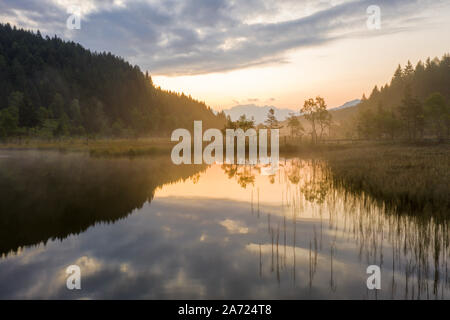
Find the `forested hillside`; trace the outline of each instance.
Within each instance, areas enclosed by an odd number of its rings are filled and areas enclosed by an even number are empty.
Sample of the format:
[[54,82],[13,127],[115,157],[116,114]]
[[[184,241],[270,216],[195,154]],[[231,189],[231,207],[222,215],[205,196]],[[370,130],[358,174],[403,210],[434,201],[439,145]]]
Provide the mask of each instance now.
[[42,36],[39,31],[35,33],[6,25],[0,24],[0,138],[19,136],[34,136],[48,138],[66,136],[117,136],[166,135],[176,128],[191,128],[194,120],[203,120],[204,126],[222,128],[226,120],[223,112],[216,116],[213,111],[202,102],[197,101],[188,96],[162,90],[154,86],[150,76],[113,54],[92,52],[73,42],[67,42],[55,37],[51,38]]
[[450,55],[445,55],[440,59],[436,58],[432,60],[428,58],[425,63],[419,61],[415,68],[409,60],[405,67],[398,66],[390,83],[380,88],[376,86],[368,98],[363,95],[362,102],[357,106],[358,113],[354,130],[361,138],[385,138],[389,139],[404,138],[411,140],[416,140],[428,137],[436,137],[440,139],[448,138],[450,127]]

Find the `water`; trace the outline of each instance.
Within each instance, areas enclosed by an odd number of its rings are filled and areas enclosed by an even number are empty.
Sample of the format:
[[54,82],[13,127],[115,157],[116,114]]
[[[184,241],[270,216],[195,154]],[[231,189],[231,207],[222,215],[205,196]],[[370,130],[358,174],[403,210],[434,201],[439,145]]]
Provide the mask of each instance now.
[[[308,159],[283,159],[280,171],[274,176],[261,175],[261,167],[239,166],[174,166],[167,157],[128,159],[94,159],[82,154],[65,154],[48,152],[0,151],[0,298],[77,299],[121,298],[149,299],[200,298],[231,299],[449,299],[450,291],[447,264],[449,253],[448,224],[396,214],[366,194],[355,194],[333,184],[332,173],[322,161]],[[81,290],[67,290],[66,285],[66,267],[76,264],[81,268]],[[367,290],[368,265],[378,265],[381,269],[381,290]]]

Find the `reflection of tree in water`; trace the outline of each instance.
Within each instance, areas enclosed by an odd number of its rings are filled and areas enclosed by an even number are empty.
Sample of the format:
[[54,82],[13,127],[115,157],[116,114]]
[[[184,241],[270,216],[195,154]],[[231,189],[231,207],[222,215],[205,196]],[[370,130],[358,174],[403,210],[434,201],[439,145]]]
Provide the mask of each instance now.
[[304,180],[300,189],[304,196],[307,201],[314,202],[321,204],[324,202],[325,198],[331,187],[331,185],[327,177],[324,173],[324,168],[323,163],[313,160],[309,164],[309,171]]
[[221,166],[225,173],[228,177],[230,179],[234,178],[236,174],[239,167],[238,165],[224,164]]
[[288,161],[282,169],[280,174],[283,175],[286,182],[300,187],[300,191],[306,200],[310,202],[323,203],[327,194],[331,187],[330,181],[326,173],[325,167],[323,162],[315,160],[306,161],[298,159],[294,159]]
[[[313,288],[328,278],[328,289],[331,294],[338,293],[340,283],[353,280],[351,271],[347,279],[340,279],[336,272],[336,263],[349,262],[349,269],[357,260],[363,276],[368,265],[379,265],[382,271],[382,292],[368,291],[364,293],[366,298],[439,299],[450,299],[450,276],[447,264],[450,258],[449,219],[440,219],[418,214],[413,215],[397,210],[391,206],[383,203],[364,192],[349,191],[343,183],[335,184],[330,177],[331,173],[323,162],[310,160],[306,161],[296,159],[286,161],[285,165],[277,175],[283,197],[277,214],[270,208],[261,207],[261,218],[267,219],[266,235],[258,241],[259,271],[261,278],[269,276],[279,283],[289,276],[294,285],[305,286],[305,278],[298,280],[297,273],[309,275],[309,288]],[[310,232],[303,230],[300,237],[297,231],[298,226],[307,222],[310,227]],[[306,221],[301,217],[306,214]],[[286,220],[290,226],[286,227]]]
[[[262,175],[262,169],[267,169],[271,168],[271,165],[252,165],[248,164],[244,165],[224,164],[221,166],[225,173],[228,177],[230,179],[234,178],[241,187],[245,189],[249,185],[255,185],[255,179],[256,175]],[[268,179],[270,184],[274,184],[276,180],[277,174],[272,174],[270,175],[266,175]],[[284,165],[280,165],[281,169]]]
[[33,245],[53,239],[63,239],[72,234],[81,233],[89,227],[99,222],[111,223],[124,218],[135,209],[152,200],[157,187],[189,178],[205,168],[204,166],[174,166],[168,157],[133,159],[93,159],[80,154],[65,155],[53,153],[15,153],[9,158],[2,158],[0,165],[0,254],[6,254],[23,246]]
[[[269,175],[267,177],[270,184],[275,184],[276,178],[282,176],[294,185],[300,185],[300,189],[307,201],[321,203],[324,201],[325,197],[331,186],[330,181],[324,171],[324,164],[321,162],[312,160],[307,163],[298,159],[294,159],[284,164],[280,164],[280,170],[277,174]],[[254,185],[256,174],[261,174],[261,165],[241,165],[223,164],[222,168],[229,179],[234,178],[239,185],[243,188],[246,188],[249,184]],[[304,170],[307,166],[308,170]]]
[[254,185],[255,179],[255,175],[253,172],[253,166],[247,165],[222,164],[222,168],[229,179],[235,178],[238,183],[241,187],[245,189],[249,184]]
[[190,178],[193,183],[193,184],[197,184],[199,182],[201,174],[199,173],[195,173],[197,174],[192,175]]
[[286,167],[285,173],[287,177],[291,184],[297,185],[300,182],[301,178],[301,170],[304,166],[300,160],[301,159],[294,159],[290,161],[290,165]]

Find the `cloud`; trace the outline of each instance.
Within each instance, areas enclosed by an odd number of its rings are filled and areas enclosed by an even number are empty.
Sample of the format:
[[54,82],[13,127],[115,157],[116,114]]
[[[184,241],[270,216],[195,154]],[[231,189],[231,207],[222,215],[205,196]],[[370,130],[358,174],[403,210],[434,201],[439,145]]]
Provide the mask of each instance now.
[[70,0],[3,0],[0,4],[0,21],[13,23],[25,28],[38,29],[47,34],[56,34],[64,38],[79,42],[86,47],[98,51],[110,51],[157,75],[188,75],[227,71],[261,65],[288,63],[287,54],[290,50],[321,45],[344,38],[376,36],[404,31],[423,23],[427,17],[427,9],[445,5],[444,1],[377,0],[382,16],[382,29],[375,32],[366,28],[367,13],[366,9],[374,1],[296,1],[292,0],[280,1],[254,0],[237,1],[227,0],[96,0],[79,1],[82,14],[81,30],[66,30],[67,8],[78,3]]
[[[317,274],[314,280],[314,290],[307,286],[309,274],[309,248],[313,228],[320,228],[320,222],[309,219],[300,220],[295,226],[298,237],[294,247],[291,241],[293,237],[292,222],[287,221],[287,246],[283,241],[283,229],[279,229],[280,248],[278,253],[276,238],[267,232],[267,218],[261,219],[249,213],[249,203],[229,200],[169,197],[156,199],[141,209],[141,213],[130,215],[128,219],[111,224],[100,224],[76,236],[68,237],[64,241],[52,240],[46,244],[25,248],[23,253],[0,262],[0,299],[231,299],[270,299],[275,297],[287,299],[325,299],[333,296],[329,289],[330,273],[328,255],[318,252]],[[338,290],[339,298],[361,298],[361,284],[366,282],[358,276],[361,269],[358,244],[347,242],[345,236],[336,238],[335,232],[328,232],[325,223],[322,237],[323,253],[329,253],[331,243],[337,243],[339,257],[332,261],[336,278],[340,280]],[[65,269],[73,263],[81,267],[81,290],[67,290]],[[263,206],[260,214],[272,213],[270,222],[275,226],[283,226],[283,215],[274,214],[273,207]],[[285,266],[279,269],[280,283],[275,270],[278,255]],[[293,263],[297,263],[295,286],[292,271]],[[171,225],[173,233],[167,233],[161,226]],[[199,241],[199,235],[206,235],[206,241]],[[386,278],[391,273],[387,267]],[[156,212],[165,212],[161,216]]]
[[226,219],[222,221],[219,224],[226,228],[229,233],[234,234],[245,234],[249,232],[249,229],[242,224],[241,222],[229,219]]

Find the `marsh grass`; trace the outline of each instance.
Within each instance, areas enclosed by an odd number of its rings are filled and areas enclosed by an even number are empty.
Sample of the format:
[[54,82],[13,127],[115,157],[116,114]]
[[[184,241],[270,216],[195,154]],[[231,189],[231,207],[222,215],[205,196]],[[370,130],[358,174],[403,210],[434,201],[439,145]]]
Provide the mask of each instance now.
[[[364,192],[385,203],[402,211],[417,214],[431,213],[435,217],[440,216],[450,219],[450,199],[449,195],[450,169],[450,144],[430,145],[417,145],[378,143],[357,143],[333,145],[313,145],[305,144],[281,144],[280,149],[281,155],[291,155],[324,158],[329,165],[331,178],[335,184],[348,188],[352,192]],[[57,150],[61,152],[85,152],[94,157],[133,157],[169,154],[176,143],[172,143],[166,138],[143,138],[141,139],[103,139],[99,140],[71,139],[47,141],[37,140],[25,140],[0,145],[0,149],[16,149]]]
[[450,176],[450,148],[448,144],[429,146],[393,145],[366,145],[344,149],[324,152],[323,155],[329,165],[331,177],[336,184],[341,185],[354,192],[363,192],[398,209],[399,211],[423,215],[431,214],[435,217],[450,218],[450,194],[449,190]]
[[168,139],[160,138],[144,138],[142,139],[104,139],[92,140],[82,139],[67,139],[46,141],[40,140],[31,140],[2,144],[0,145],[0,149],[27,150],[53,150],[63,152],[84,152],[89,154],[94,157],[121,157],[119,156],[133,157],[151,155],[170,154],[173,145]]
[[306,156],[315,155],[313,156],[319,155],[324,152],[350,149],[356,146],[349,144],[314,144],[306,142],[301,143],[280,143],[279,150],[280,150],[280,154],[284,155],[295,156],[302,155]]

